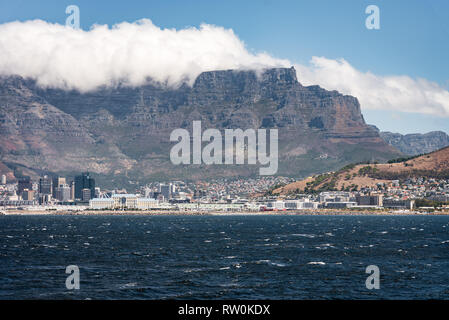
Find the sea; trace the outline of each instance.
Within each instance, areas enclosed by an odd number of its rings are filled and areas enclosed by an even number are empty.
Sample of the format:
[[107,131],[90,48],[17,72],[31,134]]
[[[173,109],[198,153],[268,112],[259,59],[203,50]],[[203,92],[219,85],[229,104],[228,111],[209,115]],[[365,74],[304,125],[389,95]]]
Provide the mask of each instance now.
[[[449,299],[449,216],[344,216],[266,215],[182,216],[177,215],[149,216],[8,215],[0,217],[0,299],[252,299]],[[76,266],[79,271],[79,289],[67,288],[66,279],[73,276],[67,266]],[[368,266],[378,267],[378,289],[367,286],[367,279],[374,274]]]

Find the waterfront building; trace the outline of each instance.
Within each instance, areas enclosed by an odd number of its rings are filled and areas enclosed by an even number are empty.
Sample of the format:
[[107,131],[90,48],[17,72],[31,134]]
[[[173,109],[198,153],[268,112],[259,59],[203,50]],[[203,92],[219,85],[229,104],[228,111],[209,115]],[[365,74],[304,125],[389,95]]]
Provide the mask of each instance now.
[[62,184],[55,188],[55,198],[62,202],[65,202],[70,200],[71,196],[71,191],[70,187],[66,184]]
[[100,196],[100,187],[95,187],[94,196],[94,198],[99,198]]
[[171,197],[171,186],[169,185],[160,185],[160,193],[164,196],[164,200],[168,201]]
[[53,195],[52,188],[52,179],[46,175],[45,175],[39,179],[38,189],[38,193],[42,195],[49,195],[49,194]]
[[310,199],[306,199],[302,200],[286,200],[284,201],[284,205],[285,209],[289,210],[293,210],[312,209],[317,209],[319,204],[318,202],[314,202],[309,200]]
[[62,185],[66,185],[66,178],[64,177],[54,177],[52,181],[52,196],[55,198],[59,198],[56,196],[56,192],[57,188],[61,186]]
[[279,210],[283,210],[285,209],[285,205],[283,201],[271,201],[273,202],[268,202],[267,201],[266,206],[268,209]]
[[83,189],[89,189],[91,194],[90,195],[89,199],[91,199],[95,197],[95,179],[91,178],[88,172],[85,172],[80,175],[75,177],[75,199],[83,199]]
[[71,181],[70,186],[70,200],[75,200],[75,181]]
[[51,194],[39,194],[39,204],[42,205],[48,204],[52,202],[52,198]]
[[326,202],[324,203],[324,207],[330,209],[338,209],[351,208],[357,205],[357,203],[356,202],[348,201],[342,202],[344,201],[339,202],[335,202],[331,201],[332,202]]
[[383,201],[383,205],[385,208],[398,209],[404,209],[413,210],[415,206],[415,200],[411,200],[409,199],[405,200],[391,199],[384,199]]
[[178,203],[174,205],[181,211],[237,211],[241,211],[245,209],[246,205],[242,203],[199,203],[201,202],[195,203],[189,203],[185,202],[187,203]]
[[95,209],[133,209],[146,210],[158,207],[159,201],[155,199],[149,198],[142,198],[135,194],[114,194],[109,198],[95,198],[90,200],[89,203],[90,208]]
[[91,189],[87,188],[85,188],[83,189],[82,190],[81,200],[84,202],[90,201],[88,200],[92,199],[91,193]]
[[32,190],[32,182],[29,176],[25,176],[20,178],[19,177],[18,184],[18,195],[21,195],[24,189]]
[[320,203],[331,202],[348,202],[352,200],[351,198],[351,194],[349,192],[339,191],[331,191],[327,192],[321,192],[319,196],[319,201]]
[[382,207],[383,205],[383,196],[381,195],[372,195],[366,196],[362,195],[358,195],[354,198],[356,198],[357,205],[362,206],[377,206]]
[[34,190],[24,189],[22,193],[22,200],[29,201],[33,201],[35,196],[35,192]]
[[113,209],[114,207],[114,200],[110,198],[94,198],[89,201],[89,207],[92,209]]

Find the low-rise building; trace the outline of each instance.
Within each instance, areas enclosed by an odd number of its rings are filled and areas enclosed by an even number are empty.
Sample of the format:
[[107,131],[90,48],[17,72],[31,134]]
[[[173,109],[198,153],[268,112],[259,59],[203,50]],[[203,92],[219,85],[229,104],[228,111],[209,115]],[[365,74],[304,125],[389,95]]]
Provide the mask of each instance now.
[[381,195],[358,195],[354,198],[356,199],[357,205],[362,206],[377,206],[382,207],[383,205],[383,196]]
[[285,209],[289,210],[293,210],[312,209],[317,209],[319,204],[318,202],[314,202],[309,200],[310,199],[306,199],[302,200],[286,200],[284,201],[284,205]]
[[158,207],[159,201],[155,199],[149,198],[142,198],[135,194],[114,194],[109,198],[95,198],[90,200],[89,203],[90,208],[95,209],[135,209],[146,210]]
[[404,200],[390,199],[384,199],[383,201],[383,205],[385,208],[398,209],[406,209],[413,210],[415,206],[415,200],[408,199]]
[[346,202],[325,202],[324,207],[330,209],[336,209],[351,208],[357,205],[357,203],[352,201],[348,201]]

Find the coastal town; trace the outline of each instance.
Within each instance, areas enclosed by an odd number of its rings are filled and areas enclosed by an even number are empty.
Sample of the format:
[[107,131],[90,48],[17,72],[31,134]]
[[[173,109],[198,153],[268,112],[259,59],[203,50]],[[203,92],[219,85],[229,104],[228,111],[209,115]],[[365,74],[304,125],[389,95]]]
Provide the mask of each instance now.
[[35,181],[28,177],[21,177],[16,181],[8,182],[5,175],[1,175],[0,192],[0,209],[4,215],[9,212],[38,213],[67,212],[84,212],[97,213],[101,212],[138,213],[150,212],[175,213],[272,213],[301,213],[305,214],[328,213],[370,213],[377,212],[400,213],[449,213],[449,179],[418,178],[411,178],[403,180],[393,180],[387,183],[380,183],[373,187],[367,187],[356,190],[331,190],[316,192],[292,192],[286,193],[278,192],[279,188],[295,181],[295,179],[286,177],[272,177],[229,179],[222,178],[206,182],[202,181],[196,182],[179,181],[155,182],[137,188],[131,193],[124,189],[103,190],[98,186],[90,173],[84,172],[70,180],[66,177],[56,176],[52,177],[45,175]]

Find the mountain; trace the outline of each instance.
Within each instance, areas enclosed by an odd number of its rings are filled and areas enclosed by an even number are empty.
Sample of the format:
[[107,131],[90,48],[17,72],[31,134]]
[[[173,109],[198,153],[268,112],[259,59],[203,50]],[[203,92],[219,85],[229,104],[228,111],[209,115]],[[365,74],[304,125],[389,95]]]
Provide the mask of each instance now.
[[415,155],[427,153],[440,149],[444,147],[449,146],[449,136],[445,133],[441,131],[434,131],[424,134],[410,134],[402,135],[398,133],[384,132],[380,132],[381,138],[385,140],[389,144],[396,148],[405,154],[410,155]]
[[273,68],[262,72],[229,70],[205,72],[199,75],[191,87],[185,83],[175,88],[152,82],[139,87],[118,86],[101,88],[87,93],[51,88],[41,88],[34,81],[16,76],[0,77],[0,162],[9,168],[9,172],[23,172],[35,176],[43,172],[57,173],[69,175],[87,170],[94,173],[103,185],[129,186],[154,180],[183,179],[197,180],[214,177],[253,176],[258,174],[259,165],[172,165],[169,159],[170,149],[175,143],[169,141],[170,133],[177,128],[186,128],[191,132],[193,120],[202,120],[202,129],[215,128],[222,132],[226,128],[279,128],[279,175],[301,176],[338,168],[347,163],[372,160],[383,161],[403,155],[381,139],[378,132],[364,121],[358,100],[354,97],[323,89],[318,86],[304,86],[299,83],[294,68]]
[[368,164],[348,165],[337,171],[309,177],[292,183],[272,191],[276,194],[287,194],[292,192],[342,190],[359,190],[365,187],[374,187],[379,183],[385,183],[390,181],[414,177],[421,177],[443,179],[449,179],[449,147],[444,148],[424,155],[389,161],[389,163],[379,164]]

